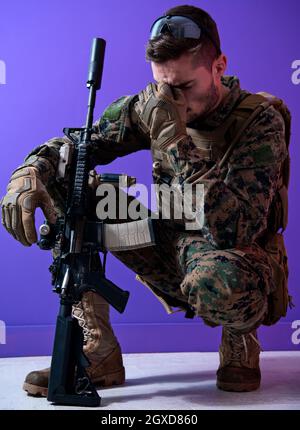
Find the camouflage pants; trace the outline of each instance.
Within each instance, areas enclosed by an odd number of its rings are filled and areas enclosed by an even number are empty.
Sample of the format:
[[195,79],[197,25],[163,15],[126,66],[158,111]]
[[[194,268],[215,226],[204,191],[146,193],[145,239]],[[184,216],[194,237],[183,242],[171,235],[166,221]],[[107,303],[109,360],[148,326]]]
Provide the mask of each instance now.
[[197,316],[201,316],[205,323],[212,326],[223,325],[239,330],[245,333],[260,325],[267,310],[267,295],[272,284],[271,271],[265,252],[257,245],[245,248],[220,250],[213,247],[198,233],[192,231],[188,232],[179,232],[161,220],[156,225],[156,245],[135,250],[111,252],[122,262],[154,287],[168,296],[189,304]]

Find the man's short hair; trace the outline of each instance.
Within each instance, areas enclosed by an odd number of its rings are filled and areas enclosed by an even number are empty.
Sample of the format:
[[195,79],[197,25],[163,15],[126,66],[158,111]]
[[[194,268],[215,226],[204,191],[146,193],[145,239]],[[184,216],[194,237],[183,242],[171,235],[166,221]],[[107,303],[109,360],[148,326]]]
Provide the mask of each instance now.
[[158,63],[162,63],[166,61],[179,58],[183,53],[192,53],[194,56],[194,66],[203,65],[209,70],[211,70],[212,62],[221,54],[220,39],[216,23],[206,11],[194,6],[184,5],[182,6],[177,6],[166,11],[164,16],[171,15],[175,15],[184,16],[191,19],[206,30],[209,34],[209,37],[205,33],[201,35],[200,41],[195,39],[188,38],[184,39],[177,39],[168,33],[164,33],[153,39],[148,41],[146,49],[146,59]]

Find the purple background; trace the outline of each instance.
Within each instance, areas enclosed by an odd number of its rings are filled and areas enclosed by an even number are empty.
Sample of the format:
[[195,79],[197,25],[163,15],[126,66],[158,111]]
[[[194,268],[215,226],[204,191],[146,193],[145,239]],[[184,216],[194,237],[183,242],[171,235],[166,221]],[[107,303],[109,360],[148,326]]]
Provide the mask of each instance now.
[[[0,22],[0,60],[6,61],[7,83],[0,86],[0,114],[1,160],[0,192],[3,196],[11,172],[32,148],[52,137],[61,135],[62,127],[83,125],[86,112],[87,92],[85,84],[91,38],[97,36],[107,39],[107,47],[102,89],[98,96],[95,118],[99,116],[105,107],[117,97],[138,92],[152,79],[150,66],[145,60],[144,52],[150,24],[168,8],[183,2],[172,0],[130,1],[74,0],[22,1],[1,1]],[[270,0],[260,1],[217,0],[213,1],[195,1],[191,3],[207,10],[218,23],[224,53],[228,56],[227,74],[239,76],[242,88],[255,92],[265,90],[284,99],[293,114],[291,152],[292,164],[289,223],[285,236],[289,257],[291,293],[297,306],[274,327],[260,329],[263,349],[299,349],[300,345],[293,345],[291,322],[300,319],[299,305],[300,301],[299,287],[300,265],[298,261],[299,249],[299,204],[297,200],[296,184],[299,179],[299,152],[295,145],[300,138],[299,104],[300,86],[291,83],[291,63],[300,57],[298,32],[300,4],[297,0],[280,2]],[[11,238],[1,226],[0,231],[1,274],[0,319],[7,324],[7,344],[0,346],[0,356],[50,354],[52,345],[53,327],[58,306],[58,297],[52,293],[47,268],[51,260],[50,254],[41,252],[36,246],[27,249]],[[135,280],[135,275],[110,255],[108,261],[110,278],[121,287],[132,291],[126,314],[120,315],[112,309],[112,320],[124,352],[173,351],[217,351],[221,328],[212,329],[205,326],[200,319],[186,320],[182,313],[168,316],[161,305],[150,292]],[[116,160],[103,171],[125,172],[137,177],[139,182],[151,184],[151,164],[149,152],[144,151]],[[37,220],[43,220],[40,213]]]

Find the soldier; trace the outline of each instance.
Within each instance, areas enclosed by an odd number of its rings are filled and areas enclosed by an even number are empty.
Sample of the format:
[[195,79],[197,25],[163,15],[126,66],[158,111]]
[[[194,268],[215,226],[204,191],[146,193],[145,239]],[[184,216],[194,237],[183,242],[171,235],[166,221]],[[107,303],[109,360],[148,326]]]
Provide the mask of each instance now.
[[[187,183],[202,184],[204,188],[203,227],[197,230],[185,230],[176,220],[156,223],[156,245],[136,250],[112,252],[115,256],[136,273],[139,280],[152,290],[170,313],[177,307],[202,318],[211,327],[222,325],[222,339],[220,347],[220,363],[217,373],[217,385],[220,389],[232,391],[250,391],[259,388],[261,376],[259,365],[260,348],[256,330],[264,321],[268,312],[268,297],[276,288],[269,256],[261,245],[268,226],[268,216],[273,198],[279,188],[282,162],[287,156],[285,137],[285,124],[282,116],[270,103],[249,119],[249,114],[258,103],[244,103],[251,93],[241,89],[238,77],[224,75],[228,58],[222,53],[216,23],[204,10],[191,6],[178,6],[169,10],[152,25],[146,56],[151,63],[155,83],[149,84],[146,89],[135,95],[122,97],[109,106],[95,125],[93,156],[96,164],[106,164],[121,156],[143,149],[151,149],[153,158],[153,176],[155,184],[181,185]],[[3,203],[3,223],[9,233],[27,247],[37,241],[34,223],[34,210],[41,206],[50,223],[55,220],[55,209],[49,194],[58,163],[60,146],[67,142],[68,138],[53,138],[31,152],[22,166],[13,173]],[[91,362],[89,373],[94,383],[106,386],[124,383],[125,376],[120,347],[110,324],[108,304],[93,292],[85,294],[80,304],[74,308],[74,315],[79,319],[85,334],[85,351]],[[47,395],[49,368],[27,374],[23,388],[31,395]],[[241,118],[245,126],[241,130]],[[260,104],[264,97],[258,96]]]

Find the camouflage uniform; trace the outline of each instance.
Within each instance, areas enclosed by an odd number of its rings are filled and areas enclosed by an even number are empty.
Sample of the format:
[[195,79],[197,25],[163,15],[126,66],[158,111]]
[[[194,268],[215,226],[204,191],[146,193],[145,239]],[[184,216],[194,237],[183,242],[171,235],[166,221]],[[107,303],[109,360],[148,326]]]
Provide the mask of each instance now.
[[[213,171],[201,182],[204,186],[204,227],[199,231],[183,231],[177,228],[175,223],[158,220],[155,225],[157,245],[136,250],[112,252],[115,256],[136,273],[150,286],[154,293],[170,305],[187,309],[192,308],[197,316],[201,316],[206,323],[212,326],[221,325],[247,332],[261,323],[267,310],[267,295],[275,289],[268,256],[256,241],[266,230],[268,211],[279,180],[281,162],[287,153],[284,137],[284,121],[280,115],[271,105],[257,117],[242,135],[228,161],[221,169]],[[93,155],[95,164],[106,164],[118,157],[143,149],[151,149],[150,138],[143,133],[138,126],[136,107],[137,96],[119,98],[109,106],[95,126],[95,142]],[[239,80],[234,76],[224,76],[221,82],[231,90],[216,109],[205,118],[189,124],[190,129],[211,130],[221,125],[238,103],[249,93],[240,88]],[[188,140],[170,151],[169,156],[174,171],[184,181],[196,172],[208,172],[215,160],[201,157],[196,147]],[[56,138],[48,142],[54,152],[60,143]],[[105,143],[97,139],[98,135],[110,141]]]

